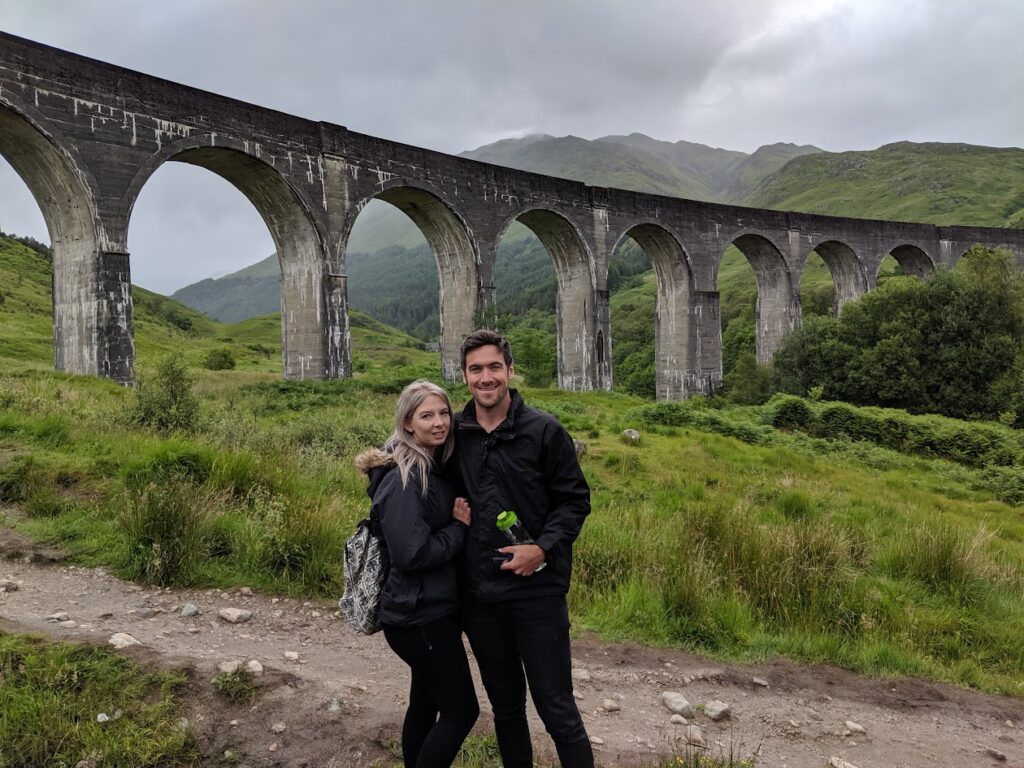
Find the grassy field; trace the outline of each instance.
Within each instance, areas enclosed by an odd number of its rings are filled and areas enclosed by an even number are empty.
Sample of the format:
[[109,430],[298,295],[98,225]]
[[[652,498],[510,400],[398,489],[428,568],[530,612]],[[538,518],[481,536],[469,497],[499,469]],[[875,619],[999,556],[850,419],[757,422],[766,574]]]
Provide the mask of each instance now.
[[[582,465],[593,490],[593,512],[580,537],[570,601],[575,626],[608,638],[685,648],[724,658],[756,660],[776,655],[835,664],[871,675],[911,675],[1024,697],[1024,524],[1021,438],[1011,429],[830,404],[778,399],[763,406],[737,407],[698,398],[685,404],[660,404],[621,394],[525,389],[526,401],[555,414],[588,447]],[[353,454],[385,438],[396,391],[418,375],[436,378],[437,356],[422,352],[413,339],[364,318],[354,320],[354,380],[319,382],[281,382],[275,321],[261,318],[230,327],[193,317],[166,300],[140,301],[138,345],[142,371],[159,384],[154,364],[165,350],[180,350],[199,408],[186,430],[162,433],[134,420],[135,393],[107,381],[50,372],[47,297],[36,256],[8,245],[0,264],[4,298],[0,313],[0,502],[17,505],[22,515],[6,524],[71,550],[77,563],[108,566],[126,578],[157,584],[243,585],[284,594],[332,597],[341,592],[340,545],[367,508],[363,482],[352,465]],[[207,371],[199,363],[211,349],[228,349],[239,362],[235,370]],[[619,437],[625,427],[641,430],[640,444],[627,446]],[[453,400],[465,401],[465,388],[452,386]],[[950,448],[965,442],[977,450]]]

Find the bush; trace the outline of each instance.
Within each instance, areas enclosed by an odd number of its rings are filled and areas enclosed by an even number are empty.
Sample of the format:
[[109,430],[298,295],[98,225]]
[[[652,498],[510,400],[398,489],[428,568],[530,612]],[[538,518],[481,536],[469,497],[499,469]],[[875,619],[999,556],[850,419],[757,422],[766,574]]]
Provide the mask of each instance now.
[[176,479],[164,484],[151,484],[140,492],[130,493],[119,515],[120,530],[125,546],[125,568],[129,578],[148,584],[167,586],[172,584],[187,585],[191,582],[207,552],[206,543],[214,508],[220,501],[207,491]]
[[202,364],[207,370],[233,370],[236,365],[236,360],[231,350],[222,347],[222,349],[212,350],[204,357]]
[[139,377],[135,392],[135,400],[129,412],[130,421],[164,432],[178,430],[193,431],[198,427],[199,404],[192,390],[194,379],[188,372],[182,356],[178,354],[170,354],[160,360],[155,370]]
[[795,429],[807,432],[816,419],[810,406],[801,398],[793,396],[776,396],[772,401],[774,408],[771,414],[771,424],[777,428],[784,429]]
[[854,407],[843,404],[831,404],[821,410],[818,430],[819,436],[829,438],[846,438],[854,440],[865,440],[878,442],[880,431],[873,417]]

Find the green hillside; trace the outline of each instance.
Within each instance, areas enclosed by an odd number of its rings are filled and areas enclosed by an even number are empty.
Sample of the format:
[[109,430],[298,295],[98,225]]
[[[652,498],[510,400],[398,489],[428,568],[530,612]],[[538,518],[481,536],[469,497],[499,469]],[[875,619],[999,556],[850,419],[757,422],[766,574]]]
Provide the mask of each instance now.
[[171,295],[172,299],[225,323],[237,322],[252,317],[279,311],[280,301],[280,267],[275,253],[265,259],[244,269],[218,279],[208,278],[180,289]]
[[[220,323],[185,305],[136,286],[132,287],[137,366],[145,368],[167,352],[182,351],[191,366],[200,367],[205,357],[214,350],[229,350],[236,361],[236,370],[279,376],[281,369],[281,330],[279,314],[252,317],[234,324]],[[50,370],[53,364],[52,298],[51,293],[52,268],[47,249],[36,250],[0,233],[0,368],[7,370],[26,369]],[[353,365],[365,371],[379,365],[367,351],[400,348],[410,364],[426,366],[429,371],[438,368],[437,355],[423,351],[422,342],[358,312],[353,312],[350,318],[353,338]]]
[[745,205],[823,214],[940,224],[1024,228],[1024,149],[1014,148],[1003,149],[957,144],[899,142],[870,151],[810,155],[793,160],[749,190],[744,199]]

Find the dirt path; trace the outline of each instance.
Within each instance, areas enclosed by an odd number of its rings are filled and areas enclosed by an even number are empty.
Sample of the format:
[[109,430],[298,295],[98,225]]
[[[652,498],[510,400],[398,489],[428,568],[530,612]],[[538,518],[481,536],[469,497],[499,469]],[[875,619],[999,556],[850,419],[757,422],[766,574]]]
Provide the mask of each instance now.
[[[140,659],[195,670],[191,722],[200,732],[211,765],[228,750],[245,766],[364,766],[395,752],[407,683],[406,672],[379,635],[367,639],[350,632],[331,603],[304,601],[242,591],[145,589],[113,578],[102,569],[86,569],[51,561],[60,553],[42,551],[10,531],[0,528],[0,579],[13,578],[19,589],[0,594],[0,627],[8,631],[32,631],[63,639],[104,643],[116,632],[129,633],[143,644],[125,651]],[[1024,766],[1024,700],[996,697],[913,680],[869,680],[834,668],[779,661],[751,666],[723,664],[675,651],[606,643],[584,636],[573,643],[577,695],[600,765],[644,765],[684,748],[687,726],[672,723],[660,696],[667,691],[679,692],[695,707],[717,699],[730,705],[731,716],[716,723],[699,710],[693,718],[713,754],[757,755],[758,767],[823,768],[835,757],[859,768],[882,766]],[[221,661],[254,659],[263,664],[266,691],[253,706],[227,707],[208,685]],[[218,617],[218,610],[229,606],[253,612],[246,623],[231,624]],[[550,755],[549,743],[535,715],[532,725],[540,754]],[[190,619],[180,615],[185,603],[194,603],[203,613]],[[491,729],[485,701],[478,729]],[[63,625],[47,617],[59,612],[69,614]],[[276,723],[285,723],[284,732],[271,732]],[[864,728],[863,734],[847,725],[848,720]]]

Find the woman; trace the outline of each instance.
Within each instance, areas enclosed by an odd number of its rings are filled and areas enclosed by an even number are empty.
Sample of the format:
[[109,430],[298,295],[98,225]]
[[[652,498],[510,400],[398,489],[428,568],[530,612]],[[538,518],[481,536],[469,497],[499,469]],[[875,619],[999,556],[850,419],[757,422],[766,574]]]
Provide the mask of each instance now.
[[405,768],[448,768],[480,713],[461,634],[456,560],[470,521],[470,508],[464,499],[456,499],[452,482],[444,468],[453,451],[452,408],[446,391],[428,381],[418,380],[404,388],[395,408],[395,428],[382,450],[372,449],[357,456],[356,466],[369,477],[368,494],[372,497],[373,513],[380,521],[391,564],[381,601],[380,618],[388,644],[411,669],[410,697],[402,732],[402,746]]

